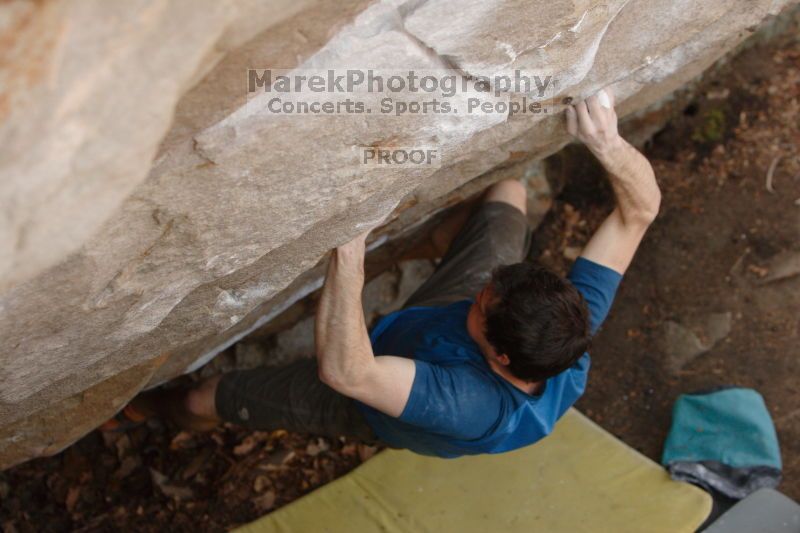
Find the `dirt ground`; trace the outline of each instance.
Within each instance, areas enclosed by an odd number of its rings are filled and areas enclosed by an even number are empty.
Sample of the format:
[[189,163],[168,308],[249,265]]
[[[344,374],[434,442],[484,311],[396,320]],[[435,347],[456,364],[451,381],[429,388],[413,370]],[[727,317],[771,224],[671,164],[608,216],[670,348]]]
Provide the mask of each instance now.
[[[800,338],[800,46],[796,43],[749,50],[706,80],[692,103],[645,147],[663,191],[662,211],[650,230],[624,280],[606,324],[594,342],[592,368],[587,392],[576,406],[609,431],[654,460],[658,460],[670,425],[670,409],[679,394],[725,385],[752,387],[763,395],[777,427],[784,465],[782,491],[800,500]],[[579,249],[609,208],[610,194],[595,169],[576,156],[567,172],[569,181],[535,242],[544,262],[565,271],[570,249]]]
[[[648,236],[621,289],[612,317],[596,344],[592,381],[579,407],[607,429],[652,458],[658,458],[669,424],[671,406],[679,393],[729,384],[755,388],[763,395],[777,427],[784,464],[784,481],[780,490],[800,500],[800,338],[800,76],[800,47],[796,45],[780,50],[750,50],[737,60],[721,82],[710,86],[682,120],[674,122],[655,139],[649,150],[664,193],[663,212]],[[668,319],[696,329],[711,313],[731,313],[730,333],[701,355],[687,362],[676,372],[666,372],[658,338],[659,324]],[[720,128],[720,141],[715,141],[715,128]]]
[[[646,146],[663,190],[662,210],[625,278],[608,321],[594,343],[592,371],[587,392],[577,406],[606,429],[657,461],[670,424],[670,408],[679,394],[718,385],[732,384],[756,388],[763,394],[779,431],[784,463],[783,491],[800,500],[800,403],[798,331],[800,327],[800,207],[800,44],[786,40],[747,51],[703,81],[695,100]],[[378,450],[355,442],[326,440],[283,432],[253,433],[227,426],[208,434],[189,434],[156,420],[122,435],[93,433],[55,457],[36,460],[0,473],[0,523],[5,531],[222,531],[254,519],[339,476],[371,457]],[[543,262],[562,272],[610,207],[613,200],[598,171],[574,147],[560,155],[568,183],[535,238],[534,249]]]

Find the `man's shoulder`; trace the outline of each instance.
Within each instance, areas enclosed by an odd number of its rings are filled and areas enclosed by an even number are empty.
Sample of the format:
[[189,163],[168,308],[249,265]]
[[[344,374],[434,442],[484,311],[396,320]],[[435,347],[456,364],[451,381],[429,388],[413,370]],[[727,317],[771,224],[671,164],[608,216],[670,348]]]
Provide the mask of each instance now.
[[457,320],[461,317],[465,317],[472,302],[471,300],[464,300],[445,306],[421,306],[407,307],[394,311],[379,319],[372,330],[372,334],[379,334],[394,325],[405,322],[416,323],[415,325],[431,325],[448,319]]
[[613,302],[618,288],[622,279],[622,275],[612,269],[583,257],[578,257],[567,277],[581,294],[585,300],[590,314],[591,330],[593,334],[597,331],[607,315]]
[[415,360],[417,373],[409,400],[401,420],[429,428],[437,433],[460,439],[474,439],[483,436],[504,417],[504,406],[508,405],[508,393],[488,371],[475,364],[467,362],[450,362],[443,364],[438,364]]
[[608,267],[600,264],[585,257],[579,256],[573,264],[567,276],[570,281],[576,282],[587,282],[595,285],[599,285],[616,287],[622,279],[623,275]]
[[433,397],[451,403],[452,410],[461,420],[460,427],[475,436],[475,432],[484,436],[489,429],[505,425],[505,421],[522,403],[522,394],[490,369],[487,365],[476,362],[460,362],[443,365],[432,365],[433,369],[423,371],[427,375],[416,392],[419,398],[426,398],[426,403]]

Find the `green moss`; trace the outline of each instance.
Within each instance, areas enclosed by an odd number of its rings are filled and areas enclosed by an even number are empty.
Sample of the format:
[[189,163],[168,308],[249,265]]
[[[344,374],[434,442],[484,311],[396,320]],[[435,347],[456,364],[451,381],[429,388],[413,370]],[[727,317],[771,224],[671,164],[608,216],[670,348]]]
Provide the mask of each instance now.
[[696,142],[707,143],[719,142],[723,139],[726,128],[726,117],[724,111],[720,109],[712,109],[703,114],[702,122],[695,127],[692,136],[692,140]]

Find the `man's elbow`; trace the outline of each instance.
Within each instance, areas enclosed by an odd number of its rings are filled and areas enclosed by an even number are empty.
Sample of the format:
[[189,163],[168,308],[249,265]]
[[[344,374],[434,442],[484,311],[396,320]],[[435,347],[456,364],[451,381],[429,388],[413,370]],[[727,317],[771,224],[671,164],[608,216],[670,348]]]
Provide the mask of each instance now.
[[642,222],[648,226],[653,223],[659,214],[661,203],[661,194],[658,190],[654,195],[642,209],[638,216]]
[[342,380],[339,374],[328,368],[323,364],[318,365],[318,377],[321,382],[335,390],[339,391],[342,386]]
[[340,369],[334,369],[322,364],[318,368],[318,377],[320,381],[337,392],[347,396],[352,396],[358,385],[358,377],[351,372],[344,371]]
[[653,223],[659,214],[661,203],[661,191],[657,188],[643,201],[642,201],[634,208],[622,213],[625,224],[628,225],[647,228]]
[[662,195],[653,171],[651,166],[650,174],[651,190],[648,196],[643,215],[644,219],[649,225],[655,220],[659,213],[662,199]]

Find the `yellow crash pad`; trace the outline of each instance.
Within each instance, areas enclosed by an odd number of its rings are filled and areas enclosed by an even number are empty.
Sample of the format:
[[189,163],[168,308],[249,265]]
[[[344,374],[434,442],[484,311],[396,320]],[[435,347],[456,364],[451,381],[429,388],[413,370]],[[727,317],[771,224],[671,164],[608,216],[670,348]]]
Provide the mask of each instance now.
[[711,511],[711,498],[704,492],[688,484],[672,481],[662,467],[629,447],[575,410],[570,410],[557,425],[552,435],[532,446],[503,454],[466,457],[455,459],[437,459],[399,450],[385,450],[347,475],[238,530],[244,533],[287,532],[478,532],[614,532],[678,533],[695,531]]

